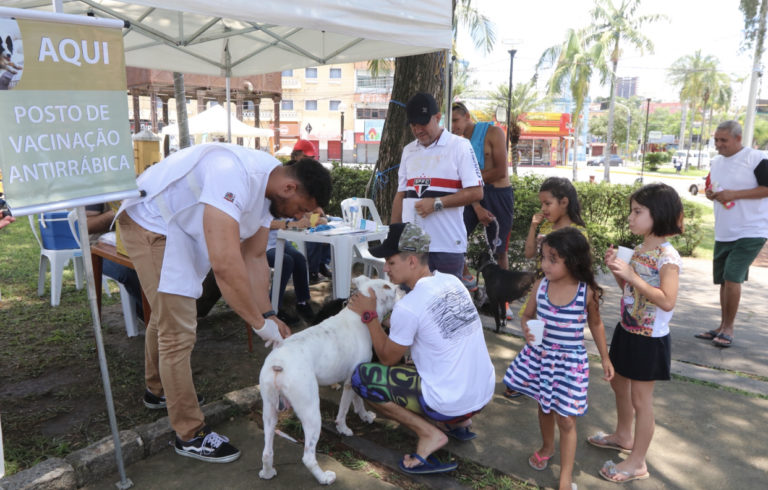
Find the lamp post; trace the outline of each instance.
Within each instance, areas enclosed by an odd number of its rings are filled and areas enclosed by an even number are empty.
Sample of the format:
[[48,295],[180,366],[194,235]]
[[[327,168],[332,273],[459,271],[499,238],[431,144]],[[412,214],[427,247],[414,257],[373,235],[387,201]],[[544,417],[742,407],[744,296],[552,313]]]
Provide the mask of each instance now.
[[346,105],[342,101],[337,108],[340,112],[340,162],[343,166],[344,160],[344,117],[344,113],[346,109]]
[[511,124],[512,124],[511,117],[511,104],[513,85],[513,65],[514,57],[516,53],[517,49],[509,49],[510,59],[509,82],[508,89],[507,112],[507,122],[506,146],[507,155],[509,151]]
[[640,183],[643,184],[644,170],[644,166],[645,156],[647,149],[648,127],[648,122],[649,110],[651,99],[647,97],[646,101],[647,105],[646,112],[646,117],[644,133],[644,141],[642,155],[641,172]]

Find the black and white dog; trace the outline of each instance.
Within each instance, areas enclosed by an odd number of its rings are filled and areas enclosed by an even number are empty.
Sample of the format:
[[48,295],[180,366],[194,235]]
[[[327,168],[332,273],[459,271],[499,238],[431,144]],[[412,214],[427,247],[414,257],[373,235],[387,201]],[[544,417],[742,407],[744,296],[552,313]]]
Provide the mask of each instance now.
[[506,303],[514,301],[525,296],[535,280],[535,272],[505,270],[500,267],[488,252],[482,252],[477,261],[477,271],[484,279],[486,293],[494,316],[497,334],[506,323]]

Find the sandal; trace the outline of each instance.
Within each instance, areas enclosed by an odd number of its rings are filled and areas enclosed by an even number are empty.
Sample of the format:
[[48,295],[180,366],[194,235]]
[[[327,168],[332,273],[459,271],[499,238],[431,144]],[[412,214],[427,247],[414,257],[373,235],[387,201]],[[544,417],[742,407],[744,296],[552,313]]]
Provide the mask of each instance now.
[[712,345],[723,348],[727,348],[731,346],[733,342],[733,337],[727,334],[721,332],[716,335],[712,340]]
[[706,340],[712,340],[716,337],[718,336],[718,332],[715,330],[711,330],[697,334],[694,335],[695,338]]
[[514,399],[519,397],[523,395],[521,392],[507,388],[503,394],[504,397],[508,399]]
[[592,445],[599,448],[616,450],[622,453],[626,454],[630,454],[632,450],[628,448],[623,447],[618,444],[607,440],[608,435],[601,431],[600,431],[587,438],[587,442]]
[[[599,474],[605,479],[614,483],[624,483],[635,480],[643,480],[647,479],[651,476],[647,471],[643,474],[639,475],[633,474],[626,471],[619,471],[616,465],[613,461],[609,460],[604,463],[603,467],[599,470]],[[621,479],[616,479],[615,476],[621,476]]]
[[539,455],[538,451],[535,451],[528,459],[528,464],[535,470],[540,471],[544,471],[548,466],[548,462],[552,457],[552,455],[545,457]]

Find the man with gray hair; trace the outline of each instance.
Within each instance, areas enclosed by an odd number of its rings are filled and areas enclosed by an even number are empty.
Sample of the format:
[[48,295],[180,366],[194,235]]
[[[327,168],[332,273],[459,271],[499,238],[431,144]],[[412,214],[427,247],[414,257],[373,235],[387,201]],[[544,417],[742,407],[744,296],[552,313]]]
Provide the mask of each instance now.
[[[443,473],[456,469],[456,462],[442,463],[431,454],[448,443],[448,436],[464,441],[477,436],[469,430],[472,416],[481,410],[491,399],[495,384],[495,372],[488,353],[480,318],[468,291],[457,277],[437,271],[431,272],[428,263],[430,237],[417,225],[410,223],[397,223],[390,226],[388,236],[381,246],[371,249],[371,255],[387,259],[383,268],[392,282],[406,286],[409,290],[405,297],[396,303],[391,316],[389,336],[385,333],[375,312],[376,300],[373,290],[369,290],[369,297],[358,294],[353,295],[348,302],[349,309],[361,315],[361,319],[368,327],[379,362],[360,364],[352,376],[352,388],[386,417],[401,423],[415,432],[419,436],[416,451],[405,456],[399,465],[403,472],[415,474]],[[399,364],[409,347],[415,367]]]
[[735,319],[741,296],[741,284],[748,279],[749,268],[768,238],[768,158],[764,152],[741,146],[742,129],[738,122],[731,120],[719,124],[714,136],[716,147],[720,155],[713,160],[707,182],[706,197],[714,201],[715,225],[715,242],[713,262],[713,282],[720,285],[721,321],[717,329],[697,334],[697,338],[709,340],[717,347],[730,347],[733,342]]

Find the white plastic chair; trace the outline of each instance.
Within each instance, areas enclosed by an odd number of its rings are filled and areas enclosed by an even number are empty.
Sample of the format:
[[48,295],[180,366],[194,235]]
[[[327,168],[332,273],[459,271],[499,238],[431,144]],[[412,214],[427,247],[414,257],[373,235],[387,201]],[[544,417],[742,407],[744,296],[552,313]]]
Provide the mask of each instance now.
[[[358,228],[358,219],[365,219],[374,222],[377,227],[384,226],[372,199],[352,197],[341,201],[342,219],[353,228]],[[364,274],[370,277],[373,268],[377,271],[378,278],[386,278],[383,268],[385,261],[383,258],[378,258],[371,255],[366,240],[361,243],[355,243],[353,250],[354,254],[353,259],[353,263],[362,263],[364,267]]]
[[63,270],[72,259],[74,266],[75,285],[78,290],[83,288],[84,266],[82,252],[79,247],[77,237],[71,233],[71,228],[67,226],[67,211],[62,212],[44,213],[37,217],[33,215],[29,215],[29,223],[35,237],[41,249],[38,284],[38,297],[44,294],[46,271],[46,263],[50,266],[51,276],[51,305],[55,307],[60,304]]
[[[126,333],[128,337],[134,337],[139,335],[138,324],[138,316],[135,310],[134,304],[130,295],[124,285],[115,279],[102,274],[102,289],[108,297],[112,297],[109,290],[108,281],[114,282],[117,286],[119,290],[124,320],[125,321]],[[71,211],[68,216],[68,220],[71,233],[75,238],[79,246],[79,235],[77,232],[77,216],[75,211]],[[110,232],[104,235],[114,235],[114,232]]]

